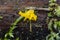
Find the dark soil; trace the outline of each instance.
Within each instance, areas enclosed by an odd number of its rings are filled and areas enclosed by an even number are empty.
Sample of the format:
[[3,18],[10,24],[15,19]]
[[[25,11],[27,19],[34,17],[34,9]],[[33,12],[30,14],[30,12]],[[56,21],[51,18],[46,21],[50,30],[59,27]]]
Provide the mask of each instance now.
[[[43,1],[41,0],[37,2],[38,1],[33,2],[35,1],[31,2],[27,0],[25,1],[18,1],[14,0],[16,1],[12,0],[7,0],[9,1],[5,0],[0,0],[0,7],[2,8],[6,7],[8,9],[6,9],[1,10],[0,8],[0,16],[2,16],[4,18],[0,20],[0,38],[3,38],[5,34],[9,29],[12,23],[19,17],[18,13],[20,9],[18,8],[22,8],[26,6],[34,6],[45,7],[43,6],[47,7],[48,6],[44,6],[48,4],[48,0],[44,1],[44,0]],[[30,27],[29,29],[29,23],[27,22],[28,23],[24,22],[20,22],[16,25],[17,27],[18,28],[14,29],[13,34],[14,32],[14,38],[11,38],[11,40],[15,40],[18,36],[20,39],[21,40],[45,40],[46,37],[49,33],[49,31],[47,27],[48,27],[46,22],[47,16],[47,11],[40,10],[42,11],[38,10],[40,11],[36,10],[38,11],[37,16],[38,14],[38,20],[36,22],[32,22],[32,32],[29,31]]]

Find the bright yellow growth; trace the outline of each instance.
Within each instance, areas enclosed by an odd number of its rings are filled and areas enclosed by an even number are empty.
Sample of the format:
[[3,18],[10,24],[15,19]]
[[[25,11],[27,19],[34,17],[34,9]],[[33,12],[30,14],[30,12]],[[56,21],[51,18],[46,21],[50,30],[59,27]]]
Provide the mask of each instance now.
[[28,10],[30,11],[26,11],[24,14],[21,10],[19,13],[20,16],[25,17],[24,21],[28,19],[28,20],[32,20],[36,21],[37,20],[37,16],[34,14],[34,10]]

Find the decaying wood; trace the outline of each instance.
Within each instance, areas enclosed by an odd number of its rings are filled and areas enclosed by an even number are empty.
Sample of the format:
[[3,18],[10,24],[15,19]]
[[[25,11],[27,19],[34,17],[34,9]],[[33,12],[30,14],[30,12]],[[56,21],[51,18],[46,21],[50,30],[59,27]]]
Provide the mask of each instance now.
[[9,11],[11,11],[13,8],[13,6],[9,6],[8,4],[8,6],[2,5],[0,5],[0,12]]
[[[13,7],[14,6],[0,6],[0,11],[7,10],[14,10]],[[36,7],[25,7],[25,9],[31,9],[38,10],[42,10],[49,11],[49,9],[48,8],[44,8]],[[16,8],[19,9],[21,8]]]

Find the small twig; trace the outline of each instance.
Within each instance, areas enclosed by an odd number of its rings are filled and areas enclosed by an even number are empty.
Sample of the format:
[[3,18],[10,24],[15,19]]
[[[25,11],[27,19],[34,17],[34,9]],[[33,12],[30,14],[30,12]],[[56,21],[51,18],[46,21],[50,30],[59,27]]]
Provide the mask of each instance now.
[[30,32],[32,32],[32,25],[30,20]]

